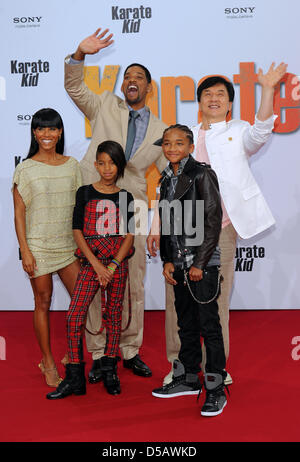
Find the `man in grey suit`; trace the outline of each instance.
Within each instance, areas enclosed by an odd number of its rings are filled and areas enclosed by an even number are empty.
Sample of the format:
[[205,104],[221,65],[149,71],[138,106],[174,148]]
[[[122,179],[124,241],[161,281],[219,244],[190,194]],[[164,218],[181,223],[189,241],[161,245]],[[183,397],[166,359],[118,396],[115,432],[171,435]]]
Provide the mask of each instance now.
[[[89,120],[92,128],[92,139],[87,152],[81,162],[81,166],[84,184],[90,184],[97,180],[97,174],[93,166],[96,150],[99,143],[109,139],[119,142],[123,147],[128,161],[123,178],[118,181],[117,185],[131,192],[135,200],[141,200],[148,204],[145,174],[148,168],[155,163],[160,172],[165,168],[166,162],[160,147],[154,144],[161,137],[166,125],[154,116],[145,104],[147,95],[152,91],[150,72],[142,65],[134,63],[126,68],[121,89],[126,101],[105,90],[100,96],[88,89],[84,82],[84,61],[85,55],[92,55],[109,46],[113,43],[112,34],[108,35],[107,29],[102,32],[98,29],[95,33],[81,41],[75,53],[65,59],[65,88],[74,102]],[[145,246],[146,242],[146,235],[136,235],[134,243],[136,251],[133,257],[129,261],[129,270],[132,318],[129,328],[122,334],[120,345],[124,367],[131,369],[137,375],[148,377],[152,375],[150,368],[140,359],[139,352],[143,338],[144,306],[144,280],[146,264]],[[99,335],[92,335],[86,332],[87,349],[93,354],[93,366],[89,374],[89,383],[95,383],[101,380],[100,358],[104,355],[105,338],[103,334]],[[90,332],[97,332],[101,323],[100,298],[98,294],[91,305],[88,314],[87,327]],[[124,303],[124,319],[128,317],[128,305]]]

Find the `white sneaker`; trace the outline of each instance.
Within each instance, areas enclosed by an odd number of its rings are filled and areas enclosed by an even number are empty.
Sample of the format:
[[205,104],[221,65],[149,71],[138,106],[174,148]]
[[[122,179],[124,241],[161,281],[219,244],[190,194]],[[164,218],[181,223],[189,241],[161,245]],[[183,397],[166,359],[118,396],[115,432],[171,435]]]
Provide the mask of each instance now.
[[173,377],[173,380],[168,384],[162,387],[154,389],[152,392],[152,395],[159,398],[171,398],[180,396],[191,395],[200,395],[202,387],[198,377],[194,373],[196,380],[192,382],[187,382],[189,374],[184,374],[178,377]]
[[222,413],[224,408],[227,404],[227,400],[224,391],[223,375],[214,373],[205,373],[204,380],[204,384],[206,392],[206,397],[205,402],[201,410],[201,415],[210,417],[211,416],[216,416]]
[[233,380],[229,373],[226,371],[227,375],[224,381],[224,385],[228,385],[227,386],[232,384],[233,382]]

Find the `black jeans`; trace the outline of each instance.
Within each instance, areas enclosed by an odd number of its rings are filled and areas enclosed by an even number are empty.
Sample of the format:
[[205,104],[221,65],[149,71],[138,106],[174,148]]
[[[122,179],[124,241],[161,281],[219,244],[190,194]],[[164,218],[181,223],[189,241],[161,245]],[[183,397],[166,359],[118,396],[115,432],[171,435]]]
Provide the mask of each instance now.
[[[173,276],[177,283],[174,287],[175,297],[175,306],[178,319],[179,335],[181,342],[181,346],[179,354],[179,359],[183,364],[187,373],[196,373],[201,370],[200,366],[202,358],[202,353],[200,339],[202,335],[206,347],[207,357],[206,364],[204,372],[218,373],[224,376],[224,370],[226,363],[222,333],[218,312],[218,308],[217,299],[209,303],[201,304],[196,302],[193,298],[184,280],[184,270],[175,270]],[[209,271],[210,291],[216,292],[218,281],[218,271],[217,267],[210,267],[206,270]],[[216,286],[214,291],[212,285]]]

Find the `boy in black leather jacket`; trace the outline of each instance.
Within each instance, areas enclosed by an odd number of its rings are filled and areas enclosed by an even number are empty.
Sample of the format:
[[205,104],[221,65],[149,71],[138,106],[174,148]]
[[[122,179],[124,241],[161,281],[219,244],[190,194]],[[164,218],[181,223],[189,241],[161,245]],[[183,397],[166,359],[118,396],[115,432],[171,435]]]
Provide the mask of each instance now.
[[179,360],[175,360],[173,367],[174,371],[172,382],[152,392],[153,396],[164,398],[186,395],[193,395],[201,392],[201,386],[198,375],[202,357],[200,335],[203,337],[207,352],[206,370],[204,372],[204,383],[206,391],[206,399],[200,413],[205,416],[212,416],[220,414],[226,404],[226,397],[224,392],[225,358],[222,332],[219,320],[217,298],[220,291],[220,276],[219,272],[220,254],[218,243],[222,220],[221,202],[217,178],[214,171],[206,164],[195,161],[191,155],[194,148],[192,131],[187,127],[177,124],[165,129],[162,140],[162,146],[165,157],[169,160],[169,164],[162,174],[160,185],[160,199],[159,203],[160,221],[160,253],[164,266],[163,274],[167,282],[174,286],[175,298],[175,306],[178,318],[179,334],[181,342]]

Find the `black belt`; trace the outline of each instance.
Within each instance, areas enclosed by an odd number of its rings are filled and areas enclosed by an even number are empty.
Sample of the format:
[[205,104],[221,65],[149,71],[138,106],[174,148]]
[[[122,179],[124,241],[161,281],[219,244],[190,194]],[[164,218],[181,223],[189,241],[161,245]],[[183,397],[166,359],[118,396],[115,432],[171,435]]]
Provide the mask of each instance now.
[[105,237],[122,237],[122,234],[107,234],[109,233],[102,235],[99,234],[95,235],[84,235],[84,238],[87,239],[97,239]]

